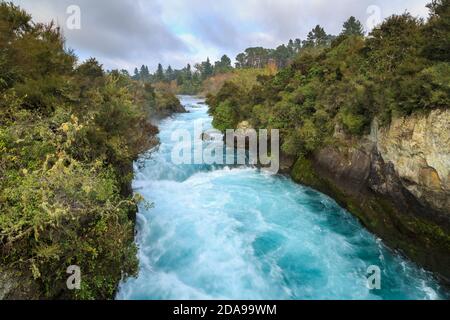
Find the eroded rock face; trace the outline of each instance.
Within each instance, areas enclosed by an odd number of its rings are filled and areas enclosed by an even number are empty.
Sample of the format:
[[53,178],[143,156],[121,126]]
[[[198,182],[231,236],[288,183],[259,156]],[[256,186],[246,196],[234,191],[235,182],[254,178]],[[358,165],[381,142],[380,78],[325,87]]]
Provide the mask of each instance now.
[[379,128],[375,120],[370,135],[359,140],[345,135],[334,135],[341,142],[318,151],[312,157],[298,160],[291,173],[294,180],[313,187],[331,196],[355,215],[368,229],[382,238],[391,248],[399,250],[416,262],[442,276],[446,283],[450,285],[450,188],[449,184],[450,158],[450,110],[436,110],[427,115],[419,115],[394,120],[389,127]]
[[450,110],[434,110],[427,116],[415,116],[393,120],[389,128],[378,129],[377,147],[385,162],[392,163],[404,186],[418,199],[424,204],[450,215]]
[[39,295],[40,290],[36,283],[36,282],[31,281],[31,278],[27,276],[20,276],[17,272],[4,270],[0,267],[0,300],[37,300],[41,298]]

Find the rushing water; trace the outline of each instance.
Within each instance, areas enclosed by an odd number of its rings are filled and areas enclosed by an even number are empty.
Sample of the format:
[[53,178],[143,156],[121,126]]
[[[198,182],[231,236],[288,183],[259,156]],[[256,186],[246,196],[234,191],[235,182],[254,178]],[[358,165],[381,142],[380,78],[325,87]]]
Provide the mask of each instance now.
[[[207,114],[207,106],[194,97],[182,97],[182,102],[189,112],[164,121],[160,124],[160,146],[140,159],[135,165],[134,190],[154,204],[154,208],[141,207],[138,215],[137,238],[139,249],[140,272],[138,277],[129,279],[120,285],[117,299],[384,299],[438,299],[447,297],[432,276],[388,249],[375,237],[363,228],[348,212],[341,208],[330,198],[313,190],[296,184],[286,177],[270,175],[253,168],[237,168],[184,165],[173,165],[170,154],[175,143],[170,137],[175,129],[186,129],[192,132],[194,120],[203,119],[206,127],[211,127],[211,119]],[[367,286],[367,268],[376,264],[381,270],[381,290],[369,290]]]

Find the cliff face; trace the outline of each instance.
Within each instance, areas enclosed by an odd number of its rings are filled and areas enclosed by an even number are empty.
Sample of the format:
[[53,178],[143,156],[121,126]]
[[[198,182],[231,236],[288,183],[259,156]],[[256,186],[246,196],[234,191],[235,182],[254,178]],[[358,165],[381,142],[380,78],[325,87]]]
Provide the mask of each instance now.
[[367,228],[382,238],[389,246],[402,252],[413,260],[442,276],[445,282],[449,282],[450,276],[450,118],[450,111],[436,110],[427,115],[419,115],[394,120],[389,127],[381,128],[374,121],[371,135],[357,140],[341,134],[335,135],[341,143],[321,149],[309,158],[298,160],[292,171],[292,177],[297,181],[323,191],[333,197],[342,205],[358,217]]
[[379,130],[376,139],[378,150],[385,161],[393,164],[397,174],[401,179],[403,186],[409,190],[422,204],[450,215],[450,110],[437,110],[430,113],[429,117],[417,116],[394,120],[389,128]]

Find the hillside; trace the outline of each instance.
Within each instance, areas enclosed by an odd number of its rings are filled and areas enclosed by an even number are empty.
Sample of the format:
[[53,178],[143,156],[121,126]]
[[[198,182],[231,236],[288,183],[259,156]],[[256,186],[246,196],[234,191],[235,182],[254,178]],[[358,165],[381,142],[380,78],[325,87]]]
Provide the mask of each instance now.
[[389,243],[428,268],[440,272],[443,277],[449,278],[450,219],[448,167],[448,133],[450,129],[450,119],[447,111],[450,105],[450,27],[450,10],[449,1],[433,1],[429,6],[431,16],[426,22],[407,13],[389,17],[366,37],[349,31],[347,22],[342,33],[327,46],[319,44],[303,48],[291,64],[273,76],[259,77],[258,83],[249,90],[230,82],[226,83],[216,95],[211,95],[208,100],[216,128],[235,128],[245,120],[254,128],[280,129],[283,157],[290,160],[292,176],[296,181],[314,187],[331,195],[358,217],[369,228]]
[[[72,52],[65,50],[64,39],[56,26],[33,23],[30,15],[12,4],[0,2],[0,254],[0,298],[112,299],[120,278],[137,273],[136,247],[134,243],[134,225],[136,206],[140,199],[131,193],[132,164],[139,154],[158,143],[156,135],[159,129],[149,123],[152,117],[166,116],[174,112],[184,111],[177,98],[169,93],[156,92],[151,85],[133,80],[123,72],[115,71],[105,72],[95,58],[80,63]],[[69,265],[80,266],[83,270],[83,286],[81,291],[68,291],[65,287]]]

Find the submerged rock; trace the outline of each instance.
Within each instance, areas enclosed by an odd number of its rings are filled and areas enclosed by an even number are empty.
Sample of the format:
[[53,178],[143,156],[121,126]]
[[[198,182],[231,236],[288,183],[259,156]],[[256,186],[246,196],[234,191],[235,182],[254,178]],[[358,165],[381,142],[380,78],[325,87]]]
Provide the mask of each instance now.
[[214,138],[206,132],[205,132],[201,134],[200,139],[203,141],[214,141]]

